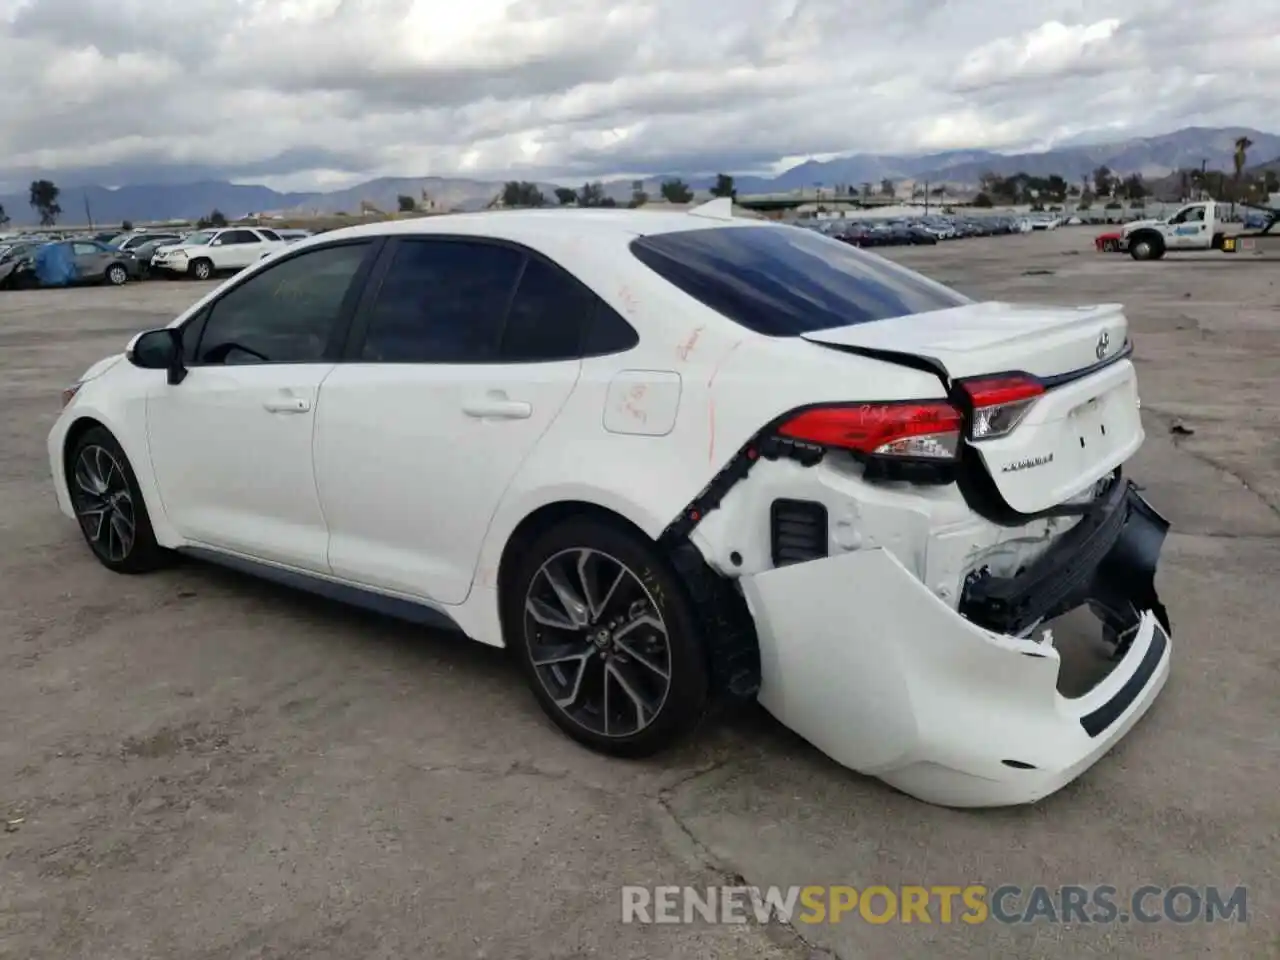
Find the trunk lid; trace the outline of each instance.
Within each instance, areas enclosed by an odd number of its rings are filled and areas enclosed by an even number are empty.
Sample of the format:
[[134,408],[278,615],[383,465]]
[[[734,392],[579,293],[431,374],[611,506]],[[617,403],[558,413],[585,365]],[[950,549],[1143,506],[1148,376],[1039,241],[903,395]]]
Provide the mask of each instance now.
[[976,303],[945,310],[803,334],[811,342],[934,367],[947,380],[1024,371],[1046,382],[1046,393],[1035,402],[1017,427],[1005,436],[967,443],[978,455],[1007,504],[1020,513],[1033,513],[1054,507],[1084,492],[1134,454],[1143,440],[1134,367],[1128,358],[1107,362],[1125,347],[1128,325],[1121,306],[1053,307],[998,303]]

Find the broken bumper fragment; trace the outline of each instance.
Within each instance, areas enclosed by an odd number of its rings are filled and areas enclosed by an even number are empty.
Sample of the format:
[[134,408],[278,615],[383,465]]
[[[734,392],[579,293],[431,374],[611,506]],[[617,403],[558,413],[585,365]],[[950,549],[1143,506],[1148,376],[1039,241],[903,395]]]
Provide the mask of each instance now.
[[[743,578],[744,592],[756,623],[761,652],[761,703],[778,719],[839,762],[931,803],[963,807],[1030,803],[1056,791],[1096,762],[1143,716],[1167,680],[1171,649],[1168,618],[1154,591],[1153,575],[1168,525],[1128,483],[1116,482],[1095,509],[1032,566],[1011,578],[972,577],[957,612],[932,593],[888,551],[874,548],[788,566]],[[1086,603],[1098,615],[1115,646],[1117,664],[1099,683],[1081,697],[1069,698],[1058,692],[1059,650],[1025,636],[1039,624]]]

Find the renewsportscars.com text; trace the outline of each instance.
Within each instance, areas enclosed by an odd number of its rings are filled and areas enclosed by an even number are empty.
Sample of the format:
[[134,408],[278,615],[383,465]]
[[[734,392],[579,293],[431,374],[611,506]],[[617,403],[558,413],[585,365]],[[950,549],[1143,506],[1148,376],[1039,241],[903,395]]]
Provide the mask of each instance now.
[[1145,885],[1125,891],[1110,885],[1029,886],[972,884],[968,885],[845,886],[737,887],[626,886],[622,888],[622,919],[624,923],[767,923],[832,924],[841,922],[951,924],[1032,924],[1192,923],[1247,922],[1247,888],[1238,886],[1232,888],[1183,884],[1169,886]]

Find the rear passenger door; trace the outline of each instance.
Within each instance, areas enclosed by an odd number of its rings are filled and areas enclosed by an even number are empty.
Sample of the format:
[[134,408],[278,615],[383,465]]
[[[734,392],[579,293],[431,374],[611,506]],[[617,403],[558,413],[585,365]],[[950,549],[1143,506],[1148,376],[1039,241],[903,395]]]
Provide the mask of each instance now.
[[511,480],[564,405],[579,378],[582,337],[599,300],[561,268],[516,246],[476,239],[406,238],[387,245],[354,323],[347,358],[325,381],[316,424],[316,471],[329,533],[329,562],[334,574],[373,588],[448,605],[466,600],[489,521]]

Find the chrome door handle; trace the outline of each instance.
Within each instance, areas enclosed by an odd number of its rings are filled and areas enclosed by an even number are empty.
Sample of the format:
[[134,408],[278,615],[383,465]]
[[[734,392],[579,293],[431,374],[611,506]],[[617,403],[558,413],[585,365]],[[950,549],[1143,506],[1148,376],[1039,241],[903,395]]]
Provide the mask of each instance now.
[[469,417],[480,419],[528,419],[532,413],[532,406],[528,402],[497,399],[486,399],[464,405],[463,412]]
[[265,410],[272,413],[305,413],[311,409],[311,402],[304,398],[291,398],[265,401],[264,406]]

